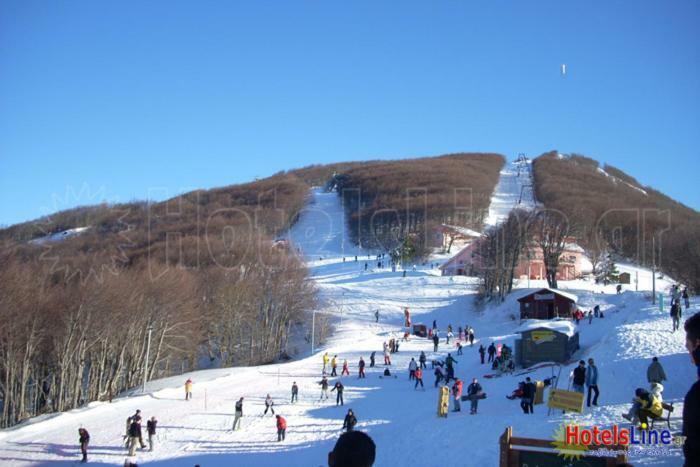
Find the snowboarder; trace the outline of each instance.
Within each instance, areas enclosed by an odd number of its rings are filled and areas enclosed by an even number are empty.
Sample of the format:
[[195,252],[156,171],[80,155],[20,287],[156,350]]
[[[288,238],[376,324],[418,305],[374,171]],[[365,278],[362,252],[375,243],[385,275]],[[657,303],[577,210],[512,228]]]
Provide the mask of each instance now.
[[291,388],[291,403],[294,403],[296,400],[298,403],[298,386],[295,381],[293,384]]
[[278,439],[278,443],[285,440],[286,428],[286,420],[280,415],[276,415],[276,423]]
[[235,407],[235,415],[232,430],[236,430],[238,426],[239,429],[241,424],[241,419],[243,415],[243,402],[244,398],[242,397],[236,402]]
[[322,379],[318,384],[322,387],[320,396],[319,401],[323,399],[325,395],[325,399],[327,400],[329,399],[328,388],[329,384],[327,379],[324,375]]
[[461,411],[461,397],[463,389],[463,385],[462,381],[457,378],[451,389],[454,401],[454,407],[453,412],[457,412]]
[[365,366],[365,362],[362,356],[360,359],[358,365],[358,378],[365,378],[365,372],[364,370]]
[[192,398],[192,390],[193,384],[192,380],[188,378],[185,384],[186,400],[188,400]]
[[353,409],[349,409],[344,419],[343,427],[341,427],[347,431],[345,432],[350,432],[354,430],[355,425],[357,424],[357,420],[352,410]]
[[470,328],[469,331],[469,338],[470,346],[473,346],[474,341],[475,337],[475,334],[473,328]]
[[415,378],[416,382],[414,388],[415,389],[417,389],[417,387],[420,383],[422,389],[424,389],[424,387],[422,379],[423,373],[421,367],[418,367],[415,372]]
[[343,396],[343,392],[344,388],[343,384],[339,381],[337,381],[334,386],[331,392],[335,391],[337,392],[336,401],[336,405],[344,405]]
[[476,414],[478,407],[478,400],[484,397],[483,391],[481,386],[478,382],[477,378],[474,378],[472,382],[469,386],[467,392],[469,399],[471,403],[470,414]]
[[437,330],[435,330],[433,334],[433,336],[434,352],[436,352],[438,351],[439,343],[439,336]]
[[152,416],[150,420],[147,421],[147,428],[149,448],[149,451],[153,451],[155,441],[157,421],[155,417],[156,416]]
[[590,407],[591,405],[591,396],[593,392],[594,394],[592,404],[597,407],[597,402],[599,394],[598,383],[598,370],[592,358],[588,358],[588,367],[586,370],[586,385],[588,388],[587,402],[587,406]]
[[329,358],[327,351],[322,357],[323,367],[322,373],[324,374],[326,373],[326,369],[330,359]]
[[485,362],[485,355],[486,349],[482,346],[484,345],[480,345],[480,347],[478,351],[479,352],[481,364],[484,364]]
[[415,376],[415,372],[417,368],[417,363],[416,363],[414,358],[411,358],[411,360],[408,367],[409,373],[409,379],[410,381],[414,380]]
[[337,355],[334,355],[331,361],[331,376],[337,376]]
[[573,379],[572,390],[577,392],[584,393],[584,385],[586,381],[586,372],[585,361],[580,360],[578,365],[573,371]]
[[350,375],[348,365],[346,358],[343,363],[343,367],[341,372],[341,376],[345,375],[349,376]]
[[87,458],[87,454],[88,446],[90,438],[89,432],[84,428],[79,428],[78,432],[79,434],[79,441],[82,458],[81,463],[87,463],[88,459]]
[[488,358],[488,362],[493,362],[496,352],[496,348],[493,342],[489,345],[488,349],[488,353],[489,357]]
[[647,370],[647,379],[649,383],[658,383],[660,384],[667,379],[665,372],[661,364],[658,360],[658,357],[653,357],[652,362],[649,366]]
[[420,368],[427,368],[426,361],[427,359],[425,354],[424,351],[421,351],[419,358],[419,364]]
[[267,414],[268,410],[272,411],[271,412],[271,415],[275,415],[274,406],[274,402],[271,397],[268,393],[264,401],[265,405],[265,410],[263,414],[263,416]]
[[374,351],[373,351],[370,356],[370,368],[374,367],[375,365],[375,356],[376,352]]
[[533,403],[536,390],[536,385],[532,382],[530,377],[527,377],[525,383],[522,388],[522,392],[521,407],[525,414],[533,414]]

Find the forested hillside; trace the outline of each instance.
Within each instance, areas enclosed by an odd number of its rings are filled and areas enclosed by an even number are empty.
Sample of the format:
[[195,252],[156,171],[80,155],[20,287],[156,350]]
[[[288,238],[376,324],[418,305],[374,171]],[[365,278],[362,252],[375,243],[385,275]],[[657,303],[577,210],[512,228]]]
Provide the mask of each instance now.
[[580,155],[560,156],[555,151],[541,155],[533,162],[536,198],[548,208],[559,210],[567,216],[575,233],[591,255],[595,257],[609,251],[630,259],[642,265],[651,266],[654,259],[660,270],[684,282],[697,292],[700,288],[700,213],[649,187],[641,186],[634,178],[614,167],[606,165],[601,168],[597,161]]

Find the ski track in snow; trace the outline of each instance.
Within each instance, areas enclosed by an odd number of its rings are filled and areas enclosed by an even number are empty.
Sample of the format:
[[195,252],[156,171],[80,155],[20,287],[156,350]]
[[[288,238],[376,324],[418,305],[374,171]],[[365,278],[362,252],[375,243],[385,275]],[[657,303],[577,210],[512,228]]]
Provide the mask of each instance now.
[[529,210],[533,209],[536,205],[534,199],[533,188],[533,181],[531,175],[531,161],[522,162],[517,160],[506,164],[501,171],[499,179],[492,197],[487,218],[484,222],[486,227],[492,227],[504,222],[507,218],[511,210],[518,208]]
[[[307,210],[290,232],[288,238],[303,251],[320,292],[323,310],[336,314],[334,332],[314,355],[306,354],[291,362],[264,366],[204,370],[148,383],[148,394],[117,398],[111,403],[91,403],[87,407],[60,414],[40,417],[13,429],[0,431],[0,465],[78,465],[77,427],[84,426],[91,432],[90,465],[122,465],[127,454],[121,442],[126,418],[140,407],[145,418],[155,415],[160,420],[155,452],[137,452],[138,465],[169,466],[280,466],[326,466],[326,458],[341,431],[343,417],[350,407],[358,416],[358,429],[367,431],[378,445],[376,466],[416,465],[465,466],[496,466],[498,461],[498,438],[507,426],[513,426],[515,436],[549,438],[566,421],[607,426],[620,422],[636,387],[646,387],[646,369],[652,356],[660,357],[669,378],[663,398],[677,405],[672,419],[673,431],[679,431],[683,396],[694,380],[694,372],[684,348],[683,332],[672,333],[667,311],[658,311],[649,302],[650,274],[640,269],[640,293],[628,289],[616,296],[613,286],[605,287],[578,280],[560,285],[578,295],[580,308],[589,309],[600,303],[606,318],[579,323],[581,350],[574,358],[596,358],[600,374],[601,406],[586,410],[583,415],[554,413],[548,417],[545,405],[535,406],[535,415],[523,416],[517,402],[504,399],[525,375],[483,379],[491,370],[479,364],[477,349],[481,342],[486,346],[494,339],[512,345],[518,323],[510,318],[519,311],[516,299],[525,289],[518,290],[499,305],[477,310],[472,300],[477,280],[465,277],[440,277],[439,271],[420,267],[401,278],[401,271],[377,270],[375,260],[367,260],[367,253],[347,244],[343,214],[337,195],[314,192],[316,210]],[[425,391],[415,391],[407,376],[408,361],[424,350],[429,360],[457,350],[442,343],[435,354],[428,339],[410,338],[392,358],[394,378],[379,378],[384,367],[367,368],[367,379],[356,379],[357,362],[362,355],[369,366],[369,352],[376,351],[377,364],[382,363],[382,342],[402,333],[403,307],[410,306],[413,322],[430,325],[435,318],[440,329],[468,324],[476,329],[475,347],[466,347],[456,366],[456,375],[466,382],[477,376],[489,398],[480,402],[478,415],[450,413],[446,420],[436,417],[437,396],[430,364],[424,374]],[[321,356],[325,352],[350,362],[351,376],[341,378],[346,387],[344,407],[335,407],[335,392],[329,401],[319,401]],[[287,439],[282,443],[276,442],[275,417],[263,415],[265,395],[269,393],[275,399],[275,410],[288,420]],[[680,450],[674,449],[671,457],[654,457],[636,453],[630,460],[635,465],[681,465]],[[230,432],[235,400],[245,396],[242,430]],[[194,380],[194,400],[183,401],[183,385],[188,376]],[[300,386],[299,403],[289,404],[291,382],[296,381]],[[552,376],[553,368],[542,368],[527,375],[537,380]],[[562,369],[560,387],[567,385],[574,362]],[[670,283],[659,279],[658,290],[666,290]],[[638,271],[632,265],[620,265],[620,270]],[[373,312],[380,309],[380,322],[375,324]],[[546,284],[533,280],[532,289]],[[354,254],[365,255],[354,262]]]

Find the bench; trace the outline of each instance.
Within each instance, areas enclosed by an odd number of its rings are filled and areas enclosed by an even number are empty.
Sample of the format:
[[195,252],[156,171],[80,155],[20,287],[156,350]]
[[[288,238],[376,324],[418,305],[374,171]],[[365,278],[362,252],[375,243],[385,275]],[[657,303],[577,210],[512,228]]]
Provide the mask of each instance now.
[[[673,404],[670,404],[662,402],[662,407],[663,409],[661,417],[649,417],[650,421],[650,428],[654,428],[655,421],[661,421],[661,422],[665,421],[669,429],[671,428],[670,423],[670,417],[674,409]],[[663,416],[664,411],[666,411],[666,417]]]

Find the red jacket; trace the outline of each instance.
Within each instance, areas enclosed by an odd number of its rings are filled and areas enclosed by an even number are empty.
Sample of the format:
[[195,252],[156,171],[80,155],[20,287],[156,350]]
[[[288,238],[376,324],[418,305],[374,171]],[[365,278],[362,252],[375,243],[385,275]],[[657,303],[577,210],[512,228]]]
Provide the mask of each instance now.
[[461,397],[463,389],[463,385],[462,381],[458,381],[456,382],[455,382],[452,388],[453,395],[457,398]]
[[280,415],[277,419],[277,429],[286,429],[286,420],[281,416]]
[[420,367],[415,370],[415,377],[418,379],[422,379],[422,371]]

